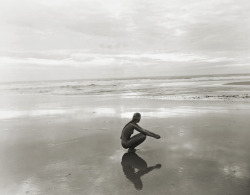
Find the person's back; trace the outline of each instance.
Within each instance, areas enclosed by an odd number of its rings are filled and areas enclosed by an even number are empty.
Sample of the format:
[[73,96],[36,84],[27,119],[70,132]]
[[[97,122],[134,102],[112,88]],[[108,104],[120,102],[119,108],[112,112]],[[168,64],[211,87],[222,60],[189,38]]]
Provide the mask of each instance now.
[[131,135],[134,133],[134,129],[132,125],[131,126],[130,121],[123,129],[122,131],[121,138],[122,141],[126,141],[130,139]]

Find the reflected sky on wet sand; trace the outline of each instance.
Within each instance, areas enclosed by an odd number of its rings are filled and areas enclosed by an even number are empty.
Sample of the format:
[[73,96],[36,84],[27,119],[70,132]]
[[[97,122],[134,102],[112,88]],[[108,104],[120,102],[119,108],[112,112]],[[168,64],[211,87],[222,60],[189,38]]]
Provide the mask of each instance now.
[[180,106],[172,108],[149,108],[151,109],[143,108],[131,108],[124,112],[121,111],[111,107],[99,107],[95,108],[91,107],[86,107],[82,109],[72,108],[69,109],[65,108],[47,109],[43,109],[21,110],[0,110],[0,119],[4,120],[13,119],[24,118],[51,117],[67,115],[77,114],[83,116],[89,113],[94,113],[96,117],[111,117],[111,116],[115,117],[119,115],[123,118],[131,118],[135,112],[139,109],[141,110],[141,114],[145,117],[149,117],[164,118],[180,116],[187,116],[204,114],[209,113],[224,113],[229,112],[222,107],[204,107],[184,106]]
[[[148,118],[152,117],[157,118],[165,118],[181,116],[192,116],[204,114],[209,113],[224,113],[229,112],[223,108],[217,107],[205,107],[185,106],[176,106],[178,107],[170,108],[161,108],[139,109],[143,111],[139,112],[144,116],[142,117],[148,117]],[[122,118],[131,118],[133,115],[138,109],[134,108],[127,112],[122,112],[121,115]]]
[[[187,102],[182,105],[173,102],[168,104],[169,109],[162,110],[155,103],[153,108],[144,108],[150,102],[141,102],[142,113],[154,113],[155,118],[150,115],[142,115],[141,126],[160,134],[162,138],[158,140],[148,137],[135,154],[129,154],[121,147],[119,137],[123,126],[129,119],[120,115],[121,105],[113,106],[107,102],[105,109],[98,105],[93,108],[94,113],[82,115],[78,113],[77,117],[69,117],[70,114],[56,114],[51,118],[47,118],[43,115],[25,120],[16,118],[2,121],[0,132],[1,154],[0,169],[1,173],[0,182],[0,194],[174,194],[210,195],[233,194],[246,195],[250,190],[250,145],[248,139],[250,135],[248,118],[250,109],[245,109],[247,105],[236,106],[225,104],[207,104],[201,103],[196,105]],[[135,111],[126,102],[127,113]],[[164,112],[175,113],[174,115],[159,115]],[[88,116],[88,119],[82,120],[79,116]],[[87,109],[87,105],[81,105]],[[102,113],[106,113],[101,117]]]

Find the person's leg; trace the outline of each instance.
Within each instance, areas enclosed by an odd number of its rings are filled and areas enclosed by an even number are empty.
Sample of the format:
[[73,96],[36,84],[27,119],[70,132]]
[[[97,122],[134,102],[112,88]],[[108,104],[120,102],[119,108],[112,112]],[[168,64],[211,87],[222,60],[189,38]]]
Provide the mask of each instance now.
[[146,137],[146,135],[141,133],[137,134],[135,136],[131,137],[129,141],[127,141],[126,146],[127,144],[127,148],[130,148],[128,149],[132,150],[137,146],[141,144],[141,143],[145,141]]
[[122,163],[124,166],[127,165],[131,165],[133,167],[138,169],[139,170],[145,169],[147,168],[147,164],[146,161],[139,156],[135,153],[125,153],[122,158]]

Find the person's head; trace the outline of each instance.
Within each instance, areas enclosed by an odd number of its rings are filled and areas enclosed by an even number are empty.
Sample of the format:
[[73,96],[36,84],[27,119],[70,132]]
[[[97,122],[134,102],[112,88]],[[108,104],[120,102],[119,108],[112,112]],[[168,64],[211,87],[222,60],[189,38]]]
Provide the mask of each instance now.
[[132,120],[132,122],[138,123],[139,121],[140,123],[141,115],[140,113],[139,113],[134,113]]

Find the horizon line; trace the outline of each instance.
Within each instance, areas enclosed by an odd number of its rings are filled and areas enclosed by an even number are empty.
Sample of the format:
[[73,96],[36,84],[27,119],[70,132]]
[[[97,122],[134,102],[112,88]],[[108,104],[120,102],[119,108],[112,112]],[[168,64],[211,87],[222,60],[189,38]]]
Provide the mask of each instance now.
[[89,78],[83,79],[85,78],[67,79],[62,79],[56,80],[58,79],[52,80],[54,79],[42,80],[28,80],[6,81],[0,81],[0,83],[5,83],[3,84],[10,83],[19,83],[36,82],[52,82],[71,81],[78,81],[82,80],[86,81],[103,80],[123,80],[142,79],[160,79],[160,78],[164,79],[168,78],[172,78],[187,77],[191,78],[206,77],[204,76],[211,77],[217,77],[225,75],[229,76],[229,75],[233,76],[240,75],[250,75],[250,73],[239,73],[229,74],[225,73],[227,74],[203,74],[185,75],[178,75],[160,76],[152,76],[134,77],[124,77],[120,78],[116,77],[111,77],[93,78]]

